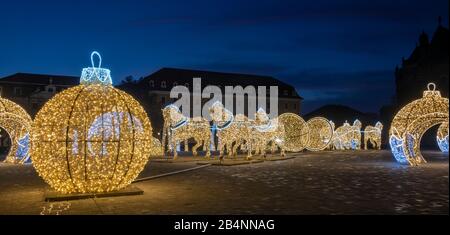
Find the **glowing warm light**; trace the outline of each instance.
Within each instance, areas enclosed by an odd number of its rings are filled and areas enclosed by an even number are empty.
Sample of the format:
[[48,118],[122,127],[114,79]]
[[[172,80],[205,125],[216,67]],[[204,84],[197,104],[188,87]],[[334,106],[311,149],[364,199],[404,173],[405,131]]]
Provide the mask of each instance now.
[[362,136],[361,132],[362,124],[359,120],[355,120],[355,122],[351,125],[347,122],[344,123],[344,125],[336,129],[332,140],[334,147],[334,149],[339,150],[357,150],[361,149],[361,140]]
[[4,129],[8,134],[10,138],[11,142],[11,146],[7,156],[6,157],[5,162],[10,163],[17,163],[22,164],[28,162],[30,158],[29,151],[29,133],[31,129],[32,120],[28,113],[21,107],[17,104],[9,100],[0,97],[0,127]]
[[232,112],[225,108],[221,102],[216,102],[209,108],[209,113],[212,118],[214,124],[213,128],[214,132],[217,132],[218,143],[219,157],[222,160],[227,152],[229,157],[233,156],[237,156],[238,149],[245,150],[248,159],[252,156],[253,146],[251,141],[252,123],[253,121],[249,120],[245,115],[239,114],[234,117]]
[[210,148],[211,134],[209,122],[205,119],[201,118],[189,118],[184,116],[179,109],[179,108],[173,105],[169,105],[162,110],[164,121],[162,145],[164,149],[166,144],[166,140],[167,138],[169,149],[168,147],[169,153],[171,150],[174,154],[174,159],[177,159],[178,155],[177,145],[178,147],[181,142],[188,141],[189,139],[193,139],[196,141],[196,145],[192,149],[193,156],[197,156],[198,154],[197,150],[202,146],[206,153],[206,157],[211,157]]
[[279,116],[279,122],[283,124],[285,131],[284,146],[286,150],[290,152],[300,152],[305,149],[308,145],[310,136],[309,132],[310,132],[309,128],[306,122],[299,115],[291,113],[286,113]]
[[383,124],[381,122],[377,122],[375,126],[368,126],[365,128],[364,135],[364,146],[366,151],[368,148],[368,143],[370,142],[372,146],[376,149],[380,150],[381,148],[382,139],[381,138],[383,128]]
[[307,146],[306,149],[310,151],[321,151],[326,149],[330,144],[332,140],[334,133],[334,126],[326,119],[321,117],[317,117],[308,121],[307,124],[309,128],[309,141]]
[[[54,189],[63,193],[95,193],[119,190],[130,184],[143,169],[152,153],[152,129],[151,124],[145,111],[136,100],[126,93],[112,87],[109,72],[93,65],[93,67],[84,69],[81,79],[81,85],[63,91],[47,102],[37,115],[34,122],[31,137],[31,154],[34,166],[41,177]],[[100,55],[94,52],[91,57],[92,61],[95,54]]]
[[449,124],[450,123],[446,122],[439,127],[437,137],[438,146],[442,152],[447,153],[449,152]]
[[255,154],[259,154],[265,157],[269,144],[271,144],[271,150],[273,154],[279,147],[281,156],[284,157],[286,149],[286,130],[283,122],[282,122],[277,118],[270,119],[270,118],[264,109],[260,108],[255,116],[255,121],[252,130],[251,134],[252,148],[255,150]]
[[442,98],[440,92],[436,90],[435,84],[430,83],[422,98],[412,102],[400,110],[394,118],[390,130],[390,144],[392,152],[396,160],[401,163],[416,166],[426,162],[421,153],[420,148],[421,139],[424,133],[430,128],[436,125],[448,123],[449,119],[449,102],[447,98]]

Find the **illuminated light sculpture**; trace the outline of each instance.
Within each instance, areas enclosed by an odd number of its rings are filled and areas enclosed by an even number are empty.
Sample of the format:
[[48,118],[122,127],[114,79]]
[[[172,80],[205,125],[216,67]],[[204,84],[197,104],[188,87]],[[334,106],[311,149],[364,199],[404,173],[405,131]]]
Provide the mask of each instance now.
[[330,143],[326,149],[329,150],[334,150],[335,148],[335,144],[334,144],[336,139],[335,134],[336,125],[335,124],[331,119],[329,122],[332,127],[333,131],[333,136]]
[[[148,116],[140,104],[130,95],[113,87],[111,82],[110,71],[101,67],[101,56],[96,52],[91,54],[92,66],[83,70],[79,85],[59,93],[46,103],[36,116],[31,134],[31,154],[34,166],[41,177],[54,189],[62,193],[99,193],[119,190],[124,188],[130,184],[144,168],[152,152],[152,128]],[[94,59],[96,55],[100,58],[99,68],[94,66]]]
[[152,156],[162,156],[164,155],[164,151],[161,143],[157,138],[153,137],[152,140],[152,150],[151,152]]
[[209,109],[209,113],[212,118],[214,125],[214,132],[217,132],[218,142],[219,158],[223,159],[225,154],[228,153],[228,156],[237,156],[238,148],[245,149],[247,153],[247,159],[250,159],[252,154],[252,129],[253,121],[249,120],[245,115],[239,114],[234,117],[233,113],[224,107],[221,102],[215,102]]
[[436,90],[435,84],[429,83],[427,91],[424,91],[423,97],[408,104],[399,111],[392,121],[390,132],[390,140],[389,140],[392,152],[395,158],[399,163],[406,164],[413,166],[417,166],[426,162],[421,153],[420,148],[421,139],[424,133],[430,128],[436,125],[448,123],[449,119],[449,102],[447,98],[443,98],[440,92]]
[[29,162],[30,158],[29,149],[29,135],[31,128],[32,120],[28,113],[19,105],[9,100],[0,97],[0,127],[4,129],[8,134],[10,138],[11,142],[11,146],[9,151],[5,159],[5,163],[14,163],[23,164]]
[[286,148],[285,143],[286,139],[286,135],[284,123],[279,121],[279,118],[270,119],[268,115],[264,109],[260,108],[255,115],[255,119],[251,134],[252,148],[255,152],[256,155],[261,155],[266,157],[266,151],[269,144],[271,144],[272,154],[278,147],[280,150],[280,154],[283,158],[285,156]]
[[368,143],[370,142],[372,146],[376,149],[381,150],[381,145],[382,141],[381,137],[382,135],[383,125],[381,122],[377,122],[375,126],[368,126],[365,128],[364,135],[364,147],[366,151],[368,148]]
[[279,116],[279,122],[283,124],[285,131],[285,135],[284,146],[287,151],[292,152],[300,152],[306,148],[309,142],[309,128],[306,122],[299,115],[291,113],[286,113]]
[[309,128],[309,141],[307,146],[306,149],[310,151],[321,151],[327,149],[330,144],[333,138],[334,132],[334,126],[326,119],[321,117],[317,117],[308,121],[307,124]]
[[437,142],[439,147],[442,152],[447,153],[449,152],[449,123],[447,122],[445,123],[444,123],[439,127],[437,137]]
[[333,144],[335,149],[338,150],[357,150],[361,149],[361,140],[362,136],[361,132],[362,124],[359,120],[355,120],[354,124],[352,125],[351,125],[346,121],[343,126],[340,127],[336,129],[333,139]]
[[167,138],[168,147],[168,152],[172,151],[174,155],[174,159],[178,159],[178,154],[177,147],[180,143],[188,140],[192,138],[196,141],[196,145],[192,149],[193,155],[197,157],[198,153],[197,150],[202,146],[206,153],[206,157],[211,157],[210,146],[211,137],[210,124],[206,119],[202,118],[189,118],[184,116],[181,112],[178,107],[173,105],[169,105],[162,110],[164,121],[162,146],[165,148]]

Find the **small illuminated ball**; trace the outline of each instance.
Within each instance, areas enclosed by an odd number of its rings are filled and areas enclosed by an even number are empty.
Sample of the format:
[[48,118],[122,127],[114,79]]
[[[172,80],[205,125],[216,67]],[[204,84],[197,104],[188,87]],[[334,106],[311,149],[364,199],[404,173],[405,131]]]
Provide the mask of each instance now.
[[449,102],[448,98],[443,98],[440,92],[436,90],[435,84],[431,83],[428,86],[428,90],[424,91],[423,97],[408,104],[397,113],[392,122],[390,132],[390,144],[393,155],[398,162],[404,164],[408,164],[412,166],[416,166],[426,162],[421,153],[420,149],[420,145],[423,134],[429,129],[434,126],[443,124],[449,122]]
[[33,164],[39,175],[54,189],[63,193],[97,193],[114,191],[122,189],[129,185],[139,174],[144,168],[153,150],[152,127],[147,115],[141,105],[130,95],[113,87],[110,82],[109,71],[99,68],[92,67],[84,70],[81,80],[81,85],[63,91],[47,102],[37,115],[34,122],[31,137],[32,144],[31,153]]
[[11,146],[9,152],[6,157],[5,162],[10,163],[18,163],[20,164],[28,162],[29,158],[29,133],[31,129],[32,120],[30,116],[21,106],[14,102],[4,98],[0,98],[0,127],[4,129],[8,134],[11,140]]
[[278,120],[284,125],[285,133],[284,145],[286,150],[290,152],[300,152],[306,148],[309,142],[309,135],[310,129],[305,121],[299,115],[291,113],[287,113],[280,115]]
[[310,151],[321,151],[326,149],[330,144],[332,140],[334,132],[334,128],[330,121],[324,118],[320,117],[315,117],[308,121],[307,124],[309,128],[309,141],[307,146],[306,149]]

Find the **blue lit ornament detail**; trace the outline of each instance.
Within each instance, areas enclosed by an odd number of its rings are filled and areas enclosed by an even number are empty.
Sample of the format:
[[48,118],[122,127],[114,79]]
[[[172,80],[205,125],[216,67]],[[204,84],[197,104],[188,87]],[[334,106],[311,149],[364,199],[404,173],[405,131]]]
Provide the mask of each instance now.
[[[101,68],[102,62],[102,58],[100,54],[96,51],[93,51],[91,55],[91,59],[92,67],[84,68],[81,75],[80,84],[87,85],[95,84],[112,85],[111,71],[109,69]],[[98,67],[95,67],[94,58],[96,55],[99,59],[99,63]]]

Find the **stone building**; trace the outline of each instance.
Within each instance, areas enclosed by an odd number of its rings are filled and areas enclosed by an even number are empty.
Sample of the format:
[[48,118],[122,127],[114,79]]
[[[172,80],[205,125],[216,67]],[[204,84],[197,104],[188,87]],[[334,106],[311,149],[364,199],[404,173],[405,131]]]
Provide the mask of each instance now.
[[449,93],[449,29],[442,26],[440,18],[438,27],[430,41],[427,34],[424,32],[420,35],[418,44],[408,59],[403,58],[401,67],[397,67],[395,72],[396,82],[396,99],[398,107],[402,107],[412,101],[421,97],[424,89],[429,82],[434,82],[444,97],[448,97]]
[[25,73],[17,73],[0,79],[0,95],[3,97],[11,100],[22,106],[33,118],[44,104],[57,93],[65,89],[75,86],[79,84],[79,77],[62,76],[52,75],[29,74]]
[[[241,86],[244,88],[251,85],[256,87],[261,86],[277,86],[279,94],[278,111],[279,114],[288,112],[300,114],[302,97],[300,97],[294,87],[269,76],[263,76],[243,74],[214,72],[194,70],[169,68],[164,68],[136,82],[123,84],[117,87],[132,94],[136,99],[140,100],[142,104],[148,112],[152,122],[155,133],[161,133],[163,125],[162,109],[167,105],[176,101],[170,98],[170,92],[174,86],[183,86],[188,87],[192,92],[193,82],[193,78],[201,78],[202,86],[202,90],[207,86],[212,85],[220,87],[223,95],[225,92],[225,86]],[[270,105],[266,103],[266,107],[270,113]],[[210,99],[203,99],[202,104],[208,101]],[[265,94],[269,95],[270,91]],[[248,102],[246,97],[245,103]],[[269,104],[269,99],[266,100]]]

